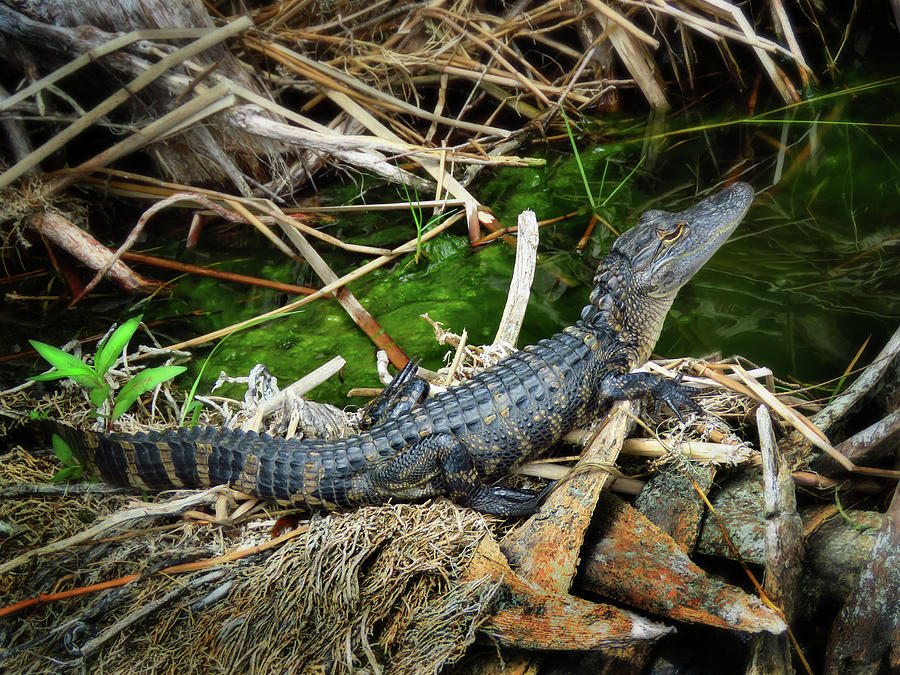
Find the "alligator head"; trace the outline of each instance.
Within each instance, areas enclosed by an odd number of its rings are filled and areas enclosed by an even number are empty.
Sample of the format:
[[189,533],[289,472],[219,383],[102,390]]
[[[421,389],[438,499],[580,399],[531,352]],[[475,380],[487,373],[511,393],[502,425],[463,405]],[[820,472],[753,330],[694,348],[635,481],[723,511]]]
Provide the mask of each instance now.
[[743,218],[752,202],[753,190],[748,184],[739,182],[678,213],[655,210],[644,213],[637,225],[624,233],[615,241],[608,255],[597,269],[590,304],[582,313],[582,319],[595,327],[606,326],[617,332],[621,342],[634,348],[638,364],[649,358],[661,330],[664,319],[678,291],[709,259],[728,238]]

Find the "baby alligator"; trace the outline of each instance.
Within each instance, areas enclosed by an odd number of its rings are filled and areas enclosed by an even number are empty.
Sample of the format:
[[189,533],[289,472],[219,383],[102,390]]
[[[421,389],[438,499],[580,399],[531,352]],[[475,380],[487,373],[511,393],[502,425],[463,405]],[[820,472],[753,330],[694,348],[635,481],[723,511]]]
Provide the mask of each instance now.
[[560,333],[513,354],[468,381],[426,400],[409,394],[423,384],[406,368],[378,401],[377,420],[367,431],[339,440],[291,440],[209,427],[137,434],[83,432],[64,427],[60,431],[82,461],[108,482],[157,490],[225,484],[267,500],[339,508],[444,495],[485,513],[515,516],[534,512],[542,494],[490,484],[517,464],[548,448],[574,427],[590,420],[605,402],[651,395],[677,412],[680,407],[697,408],[685,386],[654,374],[630,372],[649,357],[676,293],[730,236],[749,208],[754,192],[746,183],[736,183],[680,213],[648,210],[634,227],[619,237],[597,270],[589,303],[582,311],[580,320]]

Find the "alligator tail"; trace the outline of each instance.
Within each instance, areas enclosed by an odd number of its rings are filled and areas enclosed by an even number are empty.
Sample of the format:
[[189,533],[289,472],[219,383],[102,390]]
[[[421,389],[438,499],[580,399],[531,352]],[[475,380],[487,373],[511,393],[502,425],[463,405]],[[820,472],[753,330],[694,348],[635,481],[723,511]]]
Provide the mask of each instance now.
[[79,430],[58,423],[53,430],[67,443],[74,455],[88,470],[111,484],[156,490],[203,487],[225,483],[236,484],[240,482],[245,453],[242,446],[257,442],[260,437],[256,434],[218,430],[211,427],[131,434],[114,433],[108,434]]

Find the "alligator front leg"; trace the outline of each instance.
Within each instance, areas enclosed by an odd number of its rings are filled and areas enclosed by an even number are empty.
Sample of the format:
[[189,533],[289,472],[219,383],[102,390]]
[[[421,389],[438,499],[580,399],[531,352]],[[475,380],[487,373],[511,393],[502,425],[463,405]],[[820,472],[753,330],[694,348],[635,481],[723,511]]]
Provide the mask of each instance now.
[[428,392],[429,385],[426,381],[416,375],[418,361],[410,360],[403,369],[396,374],[394,378],[381,393],[363,408],[360,423],[360,429],[368,429],[386,420],[396,418],[424,400]]
[[420,496],[410,491],[410,487],[433,483],[455,501],[484,513],[511,517],[529,515],[536,510],[547,491],[532,491],[485,485],[478,474],[468,449],[455,435],[445,432],[437,432],[429,435],[413,443],[388,461],[372,469],[368,477],[373,489],[400,498],[413,498]]
[[681,374],[674,378],[667,378],[653,373],[637,372],[624,374],[610,374],[602,379],[600,385],[600,393],[603,398],[615,400],[637,399],[649,394],[653,396],[655,400],[665,403],[683,423],[684,419],[681,413],[681,408],[686,408],[697,413],[703,413],[702,409],[691,397],[697,390],[681,384]]

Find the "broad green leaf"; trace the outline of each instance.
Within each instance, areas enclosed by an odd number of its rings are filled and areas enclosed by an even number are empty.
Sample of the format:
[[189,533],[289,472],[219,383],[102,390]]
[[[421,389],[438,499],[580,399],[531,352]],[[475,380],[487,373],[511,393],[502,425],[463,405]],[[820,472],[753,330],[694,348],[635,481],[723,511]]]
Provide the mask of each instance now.
[[98,386],[98,382],[93,371],[84,372],[83,370],[74,371],[70,370],[52,370],[28,378],[34,381],[50,381],[65,378],[70,378],[86,388],[93,388]]
[[75,467],[80,465],[68,444],[58,434],[53,434],[51,439],[54,453],[63,465],[67,467]]
[[144,370],[139,373],[131,380],[123,386],[116,398],[116,402],[110,419],[114,420],[121,416],[137,399],[141,394],[150,390],[159,384],[175,377],[187,369],[183,366],[162,366]]
[[108,384],[104,382],[101,386],[92,389],[89,393],[89,397],[91,401],[97,408],[101,407],[108,397],[110,392],[110,388]]
[[101,377],[115,362],[119,355],[128,344],[139,326],[143,315],[139,315],[130,319],[117,328],[112,334],[99,345],[94,357],[94,366],[97,372]]
[[49,372],[40,374],[30,379],[37,381],[44,381],[66,377],[71,378],[79,384],[86,387],[100,386],[100,382],[92,368],[73,355],[62,351],[50,345],[37,341],[29,340],[30,344],[34,347],[41,357],[57,368],[58,372]]
[[53,483],[57,483],[77,481],[81,479],[83,472],[83,467],[79,465],[75,466],[69,466],[62,469],[52,476],[50,480]]

